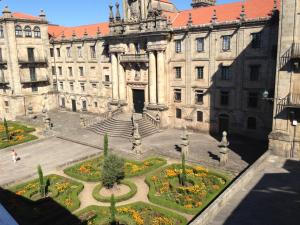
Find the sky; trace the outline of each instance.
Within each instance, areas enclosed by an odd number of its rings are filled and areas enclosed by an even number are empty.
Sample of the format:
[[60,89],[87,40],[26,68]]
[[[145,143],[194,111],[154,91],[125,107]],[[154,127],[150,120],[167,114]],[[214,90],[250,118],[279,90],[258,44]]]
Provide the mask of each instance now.
[[[103,22],[108,20],[108,6],[111,1],[114,3],[117,0],[0,0],[0,8],[3,9],[7,4],[12,12],[21,12],[30,14],[35,15],[39,14],[40,9],[44,9],[46,13],[48,21],[51,23],[66,26],[75,26]],[[193,0],[171,0],[176,6],[180,10],[186,9],[190,8],[190,4]],[[217,0],[218,5],[219,4],[240,1],[242,0]]]

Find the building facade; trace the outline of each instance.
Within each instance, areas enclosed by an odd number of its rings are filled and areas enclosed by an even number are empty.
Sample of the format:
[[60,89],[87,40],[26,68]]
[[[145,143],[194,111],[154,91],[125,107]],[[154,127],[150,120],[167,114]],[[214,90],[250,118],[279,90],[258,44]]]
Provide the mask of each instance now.
[[[232,133],[258,138],[266,138],[272,129],[272,120],[273,104],[261,98],[265,90],[273,91],[275,84],[279,2],[272,0],[248,0],[244,2],[216,5],[214,0],[193,0],[191,9],[182,11],[178,10],[171,0],[123,0],[121,5],[109,6],[109,22],[77,27],[66,27],[48,24],[43,13],[38,17],[22,18],[21,14],[12,14],[6,8],[0,21],[3,36],[0,40],[3,58],[1,62],[1,72],[5,78],[0,84],[1,117],[13,117],[26,114],[28,107],[36,114],[45,109],[60,108],[66,110],[103,114],[110,108],[122,107],[125,112],[146,113],[160,119],[161,127],[174,127],[179,128],[185,125],[191,130],[216,133],[226,130]],[[41,38],[26,37],[26,26],[31,26],[32,33],[37,26],[41,31]],[[27,85],[21,80],[32,73],[34,66],[37,77]],[[33,64],[29,58],[33,47],[36,58]],[[30,61],[25,64],[19,57],[24,57]],[[22,32],[22,36],[17,33],[20,25]],[[7,48],[14,45],[13,50]]]

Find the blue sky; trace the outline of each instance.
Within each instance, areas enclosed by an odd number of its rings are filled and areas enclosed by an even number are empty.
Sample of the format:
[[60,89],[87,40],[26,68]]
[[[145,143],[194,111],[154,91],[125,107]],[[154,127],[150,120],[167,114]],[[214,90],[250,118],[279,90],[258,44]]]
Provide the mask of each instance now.
[[[91,24],[104,21],[107,21],[108,15],[108,6],[110,1],[115,2],[115,0],[4,0],[0,1],[0,6],[2,10],[5,5],[8,5],[11,11],[28,13],[33,15],[37,15],[39,13],[40,9],[44,9],[46,12],[48,20],[52,23],[57,24],[68,26],[74,26],[87,24]],[[185,9],[190,8],[190,4],[193,0],[171,0],[177,7],[179,9]],[[218,4],[226,3],[231,2],[238,1],[240,0],[217,0]]]

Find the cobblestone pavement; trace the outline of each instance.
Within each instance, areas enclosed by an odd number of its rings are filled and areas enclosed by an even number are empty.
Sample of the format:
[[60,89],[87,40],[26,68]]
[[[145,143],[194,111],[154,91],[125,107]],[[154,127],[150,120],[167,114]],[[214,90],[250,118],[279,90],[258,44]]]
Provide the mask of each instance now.
[[222,209],[214,219],[212,219],[209,225],[299,225],[300,217],[299,211],[300,207],[300,161],[287,160],[276,156],[270,155],[260,168],[260,169],[249,183],[236,195],[231,199],[229,199]]

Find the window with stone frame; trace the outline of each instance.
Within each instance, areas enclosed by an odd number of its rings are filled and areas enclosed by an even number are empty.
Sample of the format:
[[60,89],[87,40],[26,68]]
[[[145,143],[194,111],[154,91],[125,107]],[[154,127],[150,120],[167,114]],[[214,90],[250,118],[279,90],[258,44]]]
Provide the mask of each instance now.
[[93,89],[97,89],[97,84],[96,83],[92,83],[91,85]]
[[205,102],[203,101],[204,95],[204,91],[202,90],[195,90],[195,104],[201,105]]
[[140,54],[141,50],[141,44],[138,42],[134,44],[135,48],[135,52],[136,54]]
[[255,117],[249,117],[247,120],[247,129],[252,130],[256,130],[257,126],[257,121]]
[[251,108],[257,108],[258,106],[258,100],[259,94],[256,92],[249,92],[248,95],[248,107]]
[[55,82],[53,82],[53,89],[56,90],[57,90],[57,83]]
[[204,50],[204,40],[206,39],[202,38],[198,38],[196,39],[197,47],[197,52],[203,52]]
[[182,117],[182,110],[178,108],[176,108],[176,112],[174,113],[176,113],[176,117],[177,119],[181,119]]
[[52,73],[52,75],[56,75],[56,71],[55,66],[53,66],[51,67]]
[[2,25],[0,25],[0,38],[4,38],[4,29]]
[[77,49],[77,53],[79,58],[80,58],[84,57],[82,55],[82,47],[78,46]]
[[81,91],[81,92],[85,92],[86,88],[85,90],[85,83],[80,83]]
[[87,104],[86,100],[82,100],[82,111],[87,111]]
[[196,68],[196,80],[202,80],[204,77],[204,67],[203,66],[199,66],[197,67]]
[[105,82],[110,82],[110,76],[109,75],[105,75]]
[[231,48],[231,36],[229,35],[224,35],[226,36],[222,36],[222,50],[225,51],[229,51]]
[[250,65],[250,81],[257,81],[259,80],[260,70],[261,66],[259,65]]
[[60,48],[56,48],[57,56],[57,57],[61,57],[61,55]]
[[226,81],[230,80],[231,79],[230,74],[230,66],[221,66],[221,80]]
[[175,40],[175,52],[177,53],[181,53],[182,51],[182,41],[180,40]]
[[97,108],[98,108],[98,102],[95,101],[94,103],[94,107]]
[[175,79],[181,79],[182,77],[182,68],[180,67],[175,67]]
[[66,47],[67,57],[70,58],[71,58],[71,47]]
[[25,26],[24,30],[25,34],[25,37],[32,37],[32,31],[30,26]]
[[8,101],[4,101],[4,103],[5,107],[9,107],[9,102]]
[[83,67],[79,67],[79,74],[80,76],[84,76],[84,68]]
[[64,86],[63,82],[59,82],[60,88],[60,90],[64,90]]
[[2,62],[3,61],[2,48],[0,48],[0,62]]
[[15,33],[16,37],[23,37],[23,34],[22,27],[18,25],[16,26],[15,27]]
[[50,48],[50,57],[54,58],[52,57],[54,57],[54,49],[52,48]]
[[31,88],[32,92],[38,92],[38,88],[37,84],[31,84]]
[[27,53],[28,59],[30,62],[34,62],[35,59],[34,48],[27,48]]
[[174,102],[181,102],[182,98],[182,90],[180,89],[174,89]]
[[59,75],[62,75],[62,67],[60,66],[58,67]]
[[29,67],[30,81],[37,81],[36,74],[36,68],[32,66]]
[[220,94],[220,105],[223,106],[228,106],[229,104],[229,91],[221,91]]
[[37,25],[36,28],[35,26],[33,31],[34,33],[34,37],[37,38],[41,38],[41,31],[39,27]]
[[257,49],[261,48],[262,44],[261,32],[256,32],[258,33],[252,33],[251,35],[252,37],[251,46],[253,49]]
[[74,83],[72,82],[70,82],[70,91],[74,91]]
[[68,67],[69,75],[71,78],[73,75],[73,68],[72,67]]
[[197,111],[197,122],[203,122],[203,112],[201,111]]
[[94,46],[90,46],[90,52],[91,58],[94,58],[92,59],[96,58],[96,47]]

